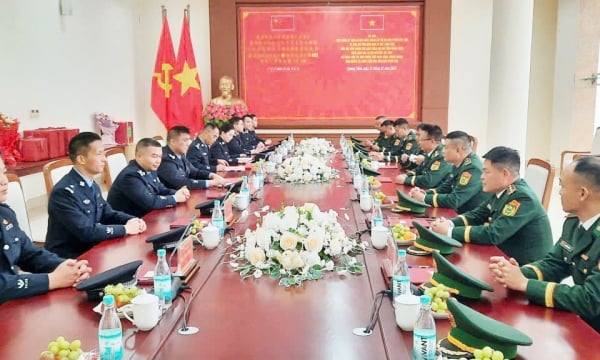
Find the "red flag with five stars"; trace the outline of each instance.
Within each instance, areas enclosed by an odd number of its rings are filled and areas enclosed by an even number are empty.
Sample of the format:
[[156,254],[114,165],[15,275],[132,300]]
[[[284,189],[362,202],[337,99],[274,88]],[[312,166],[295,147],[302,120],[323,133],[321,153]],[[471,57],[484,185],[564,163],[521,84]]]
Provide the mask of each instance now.
[[169,129],[175,124],[175,108],[174,100],[172,96],[173,92],[173,72],[176,60],[171,36],[166,14],[166,10],[163,10],[163,23],[155,64],[151,88],[151,107],[166,128]]
[[177,125],[184,125],[190,129],[192,135],[201,130],[203,126],[202,113],[203,109],[201,89],[198,74],[189,28],[188,10],[184,10],[184,14],[181,35],[175,68],[173,77],[174,79],[173,95],[177,100],[176,115]]

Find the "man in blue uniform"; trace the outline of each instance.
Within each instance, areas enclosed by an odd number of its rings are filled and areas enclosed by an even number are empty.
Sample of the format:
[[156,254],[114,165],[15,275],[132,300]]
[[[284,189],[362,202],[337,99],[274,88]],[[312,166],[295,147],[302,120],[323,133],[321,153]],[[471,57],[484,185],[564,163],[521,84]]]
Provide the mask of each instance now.
[[185,186],[177,190],[167,188],[159,179],[156,173],[162,158],[162,147],[157,141],[151,138],[143,138],[136,144],[135,157],[119,174],[115,180],[108,194],[107,201],[114,209],[136,216],[141,217],[152,210],[157,209],[172,207],[179,202],[185,202],[190,196],[190,192]]
[[[252,126],[247,128],[249,129],[248,130],[251,134],[255,142],[255,146],[259,144],[257,143],[262,143],[266,145],[267,146],[271,145],[272,141],[269,139],[262,139],[256,135],[256,130],[258,127],[258,119],[256,115],[251,113],[247,115],[247,116],[251,117],[252,121]],[[246,122],[245,125],[246,127]]]
[[229,152],[228,144],[233,138],[235,131],[232,124],[228,122],[226,122],[221,125],[220,134],[219,138],[216,141],[210,148],[210,156],[213,158],[225,161],[229,163],[238,163],[238,157],[233,155]]
[[191,142],[190,130],[184,126],[174,126],[168,131],[167,138],[167,144],[163,149],[162,161],[157,171],[160,179],[166,186],[172,189],[179,189],[185,185],[190,189],[205,189],[211,186],[224,186],[227,182],[224,178],[207,170],[199,169],[192,165],[186,156],[188,150]]
[[[498,282],[511,289],[525,293],[530,302],[552,308],[563,309],[576,313],[598,332],[600,332],[600,158],[590,156],[579,158],[561,172],[560,183],[561,203],[564,211],[571,214],[564,222],[561,236],[547,255],[542,259],[519,267],[519,263],[514,258],[492,257],[490,267],[493,275]],[[574,285],[563,284],[559,282],[572,275]]]
[[84,132],[73,137],[69,143],[69,156],[73,164],[73,169],[55,185],[50,195],[48,203],[48,227],[45,248],[62,257],[77,257],[98,243],[105,240],[140,233],[146,230],[146,225],[143,220],[122,212],[114,210],[102,197],[100,188],[94,180],[95,176],[102,173],[106,162],[103,145],[99,135],[91,132]]
[[2,253],[0,257],[0,304],[12,299],[22,298],[42,294],[54,289],[76,286],[79,282],[89,277],[91,270],[87,265],[87,260],[67,260],[55,254],[33,244],[17,222],[15,212],[5,203],[9,184],[4,163],[0,156],[0,244]]
[[206,123],[203,129],[191,144],[187,152],[187,158],[196,168],[212,172],[225,171],[228,162],[211,157],[209,150],[219,136],[219,130],[214,123]]

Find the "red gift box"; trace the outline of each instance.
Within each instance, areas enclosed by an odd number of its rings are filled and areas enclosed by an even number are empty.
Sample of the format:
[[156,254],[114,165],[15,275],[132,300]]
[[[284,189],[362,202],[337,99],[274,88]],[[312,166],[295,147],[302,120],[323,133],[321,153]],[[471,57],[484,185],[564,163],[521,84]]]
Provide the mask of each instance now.
[[60,129],[60,131],[64,139],[64,145],[65,143],[64,150],[64,155],[68,155],[68,146],[70,141],[75,135],[79,134],[80,130],[79,129],[75,129],[63,128],[65,129]]
[[44,160],[49,158],[48,147],[48,140],[45,138],[23,138],[20,142],[20,146],[22,157],[21,161],[37,161]]
[[63,157],[65,154],[65,141],[64,137],[61,132],[59,132],[57,128],[46,128],[42,129],[28,130],[24,130],[23,134],[24,138],[43,138],[47,139],[48,143],[48,149],[49,157],[52,158]]
[[115,140],[117,144],[122,144],[124,145],[133,143],[133,122],[114,122],[119,125],[115,133]]

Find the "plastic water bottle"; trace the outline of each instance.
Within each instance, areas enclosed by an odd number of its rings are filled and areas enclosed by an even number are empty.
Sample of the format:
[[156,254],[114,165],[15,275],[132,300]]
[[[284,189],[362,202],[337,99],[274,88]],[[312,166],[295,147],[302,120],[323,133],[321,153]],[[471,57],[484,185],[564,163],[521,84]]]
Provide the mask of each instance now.
[[360,192],[361,190],[361,195],[367,195],[369,192],[369,185],[368,178],[366,175],[362,175],[361,181],[361,185]]
[[166,260],[166,249],[159,249],[157,252],[158,258],[156,266],[154,272],[154,291],[156,296],[158,296],[161,308],[165,309],[170,307],[172,303],[171,269]]
[[392,277],[392,290],[394,299],[400,295],[411,294],[410,287],[410,278],[408,269],[408,265],[406,259],[406,250],[400,248],[397,252],[397,257],[396,262],[394,266],[394,273]]
[[380,200],[376,199],[374,199],[374,204],[371,216],[371,229],[372,229],[378,226],[383,226],[383,214],[381,208],[381,204]]
[[261,189],[264,185],[264,176],[263,165],[261,161],[260,163],[259,161],[258,166],[256,173],[256,177],[258,181],[258,188],[256,189]]
[[240,189],[240,194],[245,195],[248,199],[248,205],[250,202],[250,193],[248,181],[248,177],[247,176],[243,176],[242,179],[242,183]]
[[211,222],[213,226],[220,230],[220,236],[223,236],[225,227],[223,212],[221,208],[220,201],[221,200],[214,200],[214,204],[213,206]]
[[419,315],[413,331],[413,360],[435,360],[436,346],[436,328],[434,320],[430,310],[431,298],[429,295],[422,295],[420,298],[421,307]]
[[101,360],[119,360],[123,358],[123,343],[121,322],[116,312],[115,305],[115,300],[113,295],[105,295],[103,298],[103,309],[102,316],[100,320],[98,333],[100,357]]

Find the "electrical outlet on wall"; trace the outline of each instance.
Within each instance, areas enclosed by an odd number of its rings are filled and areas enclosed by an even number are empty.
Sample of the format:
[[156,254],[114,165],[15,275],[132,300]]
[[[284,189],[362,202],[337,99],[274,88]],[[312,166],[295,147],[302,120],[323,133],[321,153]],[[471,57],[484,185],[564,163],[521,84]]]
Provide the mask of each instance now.
[[39,118],[39,116],[40,114],[38,109],[32,109],[30,112],[30,117],[31,119],[35,119]]

